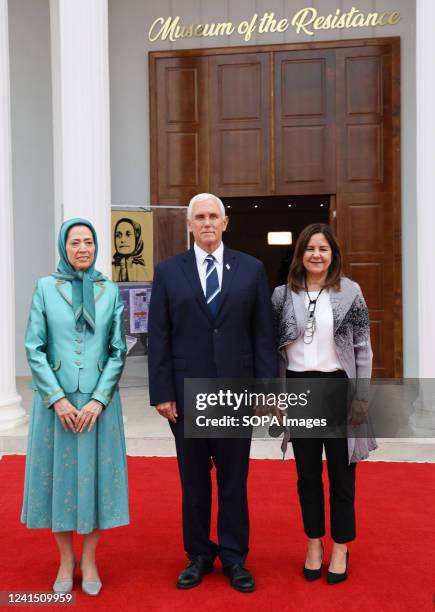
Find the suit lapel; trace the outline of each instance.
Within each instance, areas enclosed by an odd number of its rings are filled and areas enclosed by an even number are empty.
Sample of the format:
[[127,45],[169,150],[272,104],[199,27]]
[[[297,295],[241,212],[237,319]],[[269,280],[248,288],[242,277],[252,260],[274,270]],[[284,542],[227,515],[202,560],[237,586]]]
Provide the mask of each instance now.
[[188,251],[186,252],[182,260],[182,268],[184,273],[192,288],[195,297],[200,307],[211,322],[213,322],[213,318],[209,308],[207,305],[199,277],[195,255],[193,247]]
[[55,283],[56,288],[58,292],[67,303],[72,307],[72,286],[70,282],[67,282],[63,280],[57,279]]
[[342,323],[355,298],[357,291],[352,288],[345,291],[344,284],[346,279],[341,280],[341,287],[339,291],[331,290],[330,293],[330,300],[333,314],[334,334],[335,334]]
[[95,304],[100,300],[104,293],[106,289],[106,285],[105,281],[98,281],[94,283],[94,288]]
[[232,282],[237,270],[239,262],[235,252],[228,248],[224,247],[222,279],[222,285],[219,297],[218,312],[217,310],[216,321],[217,321],[221,314],[223,309],[223,306],[228,295]]
[[[67,303],[72,307],[72,283],[57,278],[55,285],[58,292]],[[97,303],[104,293],[106,289],[106,283],[103,281],[99,281],[94,284],[94,289],[95,303]]]
[[304,332],[308,319],[308,311],[305,305],[305,292],[300,290],[297,294],[295,291],[292,291],[292,297],[294,310],[298,328],[301,334]]
[[341,291],[336,291],[332,290],[334,291],[330,291],[330,300],[333,316],[333,324],[334,334],[335,334],[341,323],[343,319],[344,314],[340,306],[341,302],[340,295]]

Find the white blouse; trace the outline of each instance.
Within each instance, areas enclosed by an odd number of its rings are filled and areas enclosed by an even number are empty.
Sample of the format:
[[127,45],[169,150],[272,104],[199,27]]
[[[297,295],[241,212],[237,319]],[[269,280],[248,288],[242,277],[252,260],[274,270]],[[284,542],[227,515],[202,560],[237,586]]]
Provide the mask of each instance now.
[[[311,344],[306,344],[302,335],[286,347],[288,363],[287,369],[295,371],[313,371],[330,372],[343,369],[338,359],[334,341],[333,328],[333,314],[328,290],[323,290],[318,298],[315,311],[316,329]],[[307,293],[305,292],[304,303],[308,310],[309,300]],[[310,292],[311,299],[315,299],[319,294],[319,292]]]

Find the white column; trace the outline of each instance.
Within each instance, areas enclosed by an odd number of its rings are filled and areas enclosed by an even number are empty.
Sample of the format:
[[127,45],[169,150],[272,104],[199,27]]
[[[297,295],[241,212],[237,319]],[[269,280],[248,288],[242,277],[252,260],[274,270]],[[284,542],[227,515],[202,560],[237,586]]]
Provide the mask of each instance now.
[[73,217],[85,217],[94,224],[98,235],[99,247],[98,269],[111,277],[111,245],[110,212],[111,200],[110,177],[109,73],[108,50],[108,9],[107,0],[50,0],[52,45],[54,137],[56,220],[61,221]]
[[431,0],[416,0],[416,56],[417,160],[417,220],[418,292],[419,314],[418,325],[420,396],[415,404],[416,412],[411,418],[411,423],[416,431],[425,432],[429,435],[435,435],[435,279],[434,266],[435,212],[433,183],[435,151],[435,75],[433,65],[435,54],[435,37],[433,31],[435,20],[435,2]]
[[21,399],[16,390],[15,365],[15,315],[14,311],[15,301],[13,258],[14,247],[13,238],[12,164],[10,106],[9,47],[8,24],[8,0],[0,0],[0,178],[0,259],[1,263],[0,284],[0,321],[1,329],[0,352],[0,430],[9,429],[23,422],[26,418],[25,410],[21,405]]

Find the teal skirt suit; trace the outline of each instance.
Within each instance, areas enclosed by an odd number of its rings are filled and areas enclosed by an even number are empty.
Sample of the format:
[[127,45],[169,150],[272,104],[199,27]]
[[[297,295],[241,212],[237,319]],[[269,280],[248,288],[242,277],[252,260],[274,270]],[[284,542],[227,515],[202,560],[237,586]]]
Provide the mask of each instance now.
[[[123,305],[117,285],[98,273],[89,275],[86,299],[92,301],[92,325],[79,313],[75,303],[76,282],[81,293],[81,276],[77,273],[68,280],[68,274],[59,274],[40,279],[34,292],[26,335],[26,351],[32,374],[32,386],[34,393],[29,431],[23,504],[21,520],[30,528],[50,528],[53,532],[74,531],[84,534],[90,533],[95,529],[106,529],[129,524],[127,467],[121,403],[118,388],[126,354],[126,348],[123,327]],[[53,403],[64,396],[79,410],[93,397],[105,406],[91,431],[85,430],[80,433],[65,431],[53,407]]]

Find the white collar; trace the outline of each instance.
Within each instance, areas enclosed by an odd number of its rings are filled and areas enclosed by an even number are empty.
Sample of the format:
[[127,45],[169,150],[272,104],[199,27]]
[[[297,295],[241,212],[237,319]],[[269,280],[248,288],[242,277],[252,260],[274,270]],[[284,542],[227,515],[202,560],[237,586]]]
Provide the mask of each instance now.
[[[202,265],[209,253],[205,251],[194,242],[194,248],[195,256],[197,263]],[[212,254],[215,259],[216,259],[217,263],[222,264],[223,260],[223,256],[224,248],[223,241],[217,248]]]

